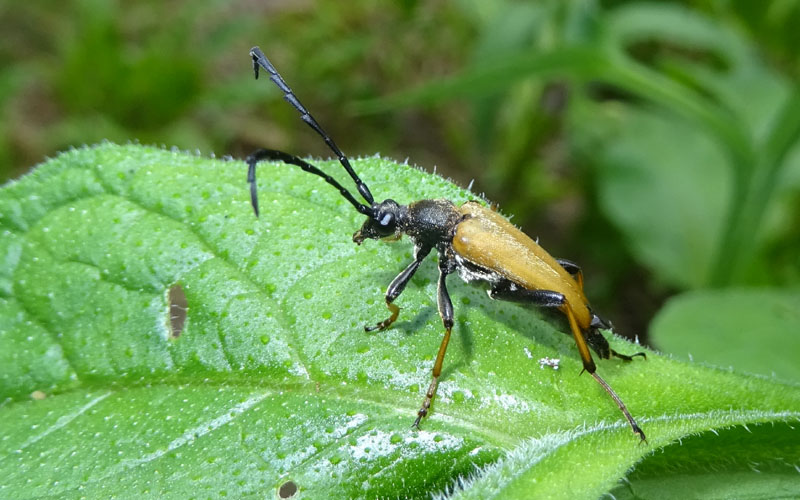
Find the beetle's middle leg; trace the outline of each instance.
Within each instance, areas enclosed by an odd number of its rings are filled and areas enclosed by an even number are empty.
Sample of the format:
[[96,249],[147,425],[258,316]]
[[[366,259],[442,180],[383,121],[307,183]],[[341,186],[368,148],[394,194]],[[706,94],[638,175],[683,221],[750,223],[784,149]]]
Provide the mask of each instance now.
[[454,269],[453,263],[446,258],[444,254],[440,254],[439,270],[440,272],[438,286],[437,300],[439,313],[445,329],[445,334],[442,340],[432,371],[432,380],[422,405],[414,422],[413,426],[419,429],[419,424],[422,418],[426,416],[435,396],[438,385],[438,380],[441,373],[444,358],[450,338],[452,328],[454,324],[454,312],[451,300],[446,287],[446,278]]
[[385,297],[387,307],[390,311],[390,317],[372,326],[365,326],[365,331],[385,330],[397,319],[399,312],[399,307],[392,302],[403,292],[403,291],[423,260],[430,253],[430,248],[420,247],[416,247],[414,261],[410,264],[399,274],[393,279],[388,288]]

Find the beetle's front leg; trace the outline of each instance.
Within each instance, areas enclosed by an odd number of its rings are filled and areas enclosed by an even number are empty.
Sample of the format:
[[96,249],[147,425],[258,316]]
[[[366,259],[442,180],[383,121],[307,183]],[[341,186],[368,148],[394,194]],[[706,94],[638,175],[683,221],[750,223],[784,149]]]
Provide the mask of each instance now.
[[441,373],[444,358],[450,338],[452,328],[454,324],[454,312],[451,300],[446,287],[446,276],[453,271],[453,267],[452,262],[447,259],[444,253],[440,253],[439,274],[437,300],[439,313],[445,329],[445,334],[439,348],[432,372],[432,380],[418,415],[414,422],[413,426],[419,429],[419,424],[422,418],[426,416],[435,396],[438,385],[438,380]]
[[385,295],[385,299],[387,307],[390,311],[390,317],[372,326],[364,326],[366,332],[386,329],[397,319],[399,312],[399,308],[393,302],[403,291],[423,260],[429,253],[431,248],[419,246],[415,248],[415,260],[403,270],[390,284]]

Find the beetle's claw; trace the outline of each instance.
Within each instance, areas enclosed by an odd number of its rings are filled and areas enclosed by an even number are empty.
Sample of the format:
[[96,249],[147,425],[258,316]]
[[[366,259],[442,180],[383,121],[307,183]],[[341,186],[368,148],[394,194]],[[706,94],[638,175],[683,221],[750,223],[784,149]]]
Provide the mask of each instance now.
[[645,434],[642,430],[638,425],[634,424],[633,427],[633,432],[639,436],[641,440],[640,443],[645,442],[643,443],[649,444],[647,441]]
[[632,361],[634,356],[640,356],[644,358],[646,361],[647,357],[645,352],[640,352],[630,355],[628,355],[622,354],[612,349],[611,352],[612,355],[621,359],[625,361]]

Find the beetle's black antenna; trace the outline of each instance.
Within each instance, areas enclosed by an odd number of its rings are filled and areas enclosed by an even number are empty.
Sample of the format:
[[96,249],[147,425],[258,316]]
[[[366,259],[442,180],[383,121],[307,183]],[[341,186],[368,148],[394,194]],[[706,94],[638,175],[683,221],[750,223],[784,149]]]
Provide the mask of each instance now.
[[248,156],[246,161],[248,165],[248,181],[250,185],[251,195],[251,201],[256,217],[259,213],[257,191],[255,179],[255,172],[257,163],[263,160],[275,160],[298,166],[303,170],[321,177],[332,186],[339,190],[340,194],[344,197],[361,213],[365,215],[372,215],[370,207],[361,203],[345,188],[333,178],[323,172],[318,168],[303,160],[297,157],[284,152],[266,149],[261,149]]
[[354,181],[361,196],[371,205],[374,203],[374,199],[366,184],[357,176],[348,159],[335,143],[331,137],[325,132],[306,108],[301,103],[296,96],[261,50],[256,46],[251,49],[250,54],[253,60],[253,66],[256,80],[259,76],[259,66],[270,74],[270,79],[284,94],[284,99],[297,109],[301,114],[301,119],[320,135],[328,146],[337,156],[339,161]]

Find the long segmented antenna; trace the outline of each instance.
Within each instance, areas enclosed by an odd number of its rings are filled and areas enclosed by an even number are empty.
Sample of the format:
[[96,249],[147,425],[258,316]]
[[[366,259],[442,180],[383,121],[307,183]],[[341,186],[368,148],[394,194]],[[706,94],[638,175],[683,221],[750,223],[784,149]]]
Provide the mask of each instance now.
[[257,163],[264,160],[275,160],[298,166],[303,170],[321,177],[332,186],[339,190],[340,194],[344,197],[361,213],[365,215],[371,215],[371,208],[360,202],[345,188],[333,178],[323,172],[318,168],[303,160],[293,155],[280,151],[265,149],[261,149],[248,156],[246,161],[248,165],[248,181],[250,185],[251,195],[251,202],[256,216],[259,216],[259,212],[255,172]]
[[355,183],[358,191],[365,200],[371,205],[374,203],[374,199],[370,191],[364,182],[357,176],[348,159],[338,147],[333,140],[322,128],[306,108],[301,103],[296,96],[261,50],[256,46],[251,49],[250,54],[253,60],[253,67],[256,80],[259,76],[259,68],[262,68],[270,74],[270,79],[284,94],[284,99],[299,111],[301,115],[301,119],[320,135],[328,146],[337,156],[339,161],[351,177]]

